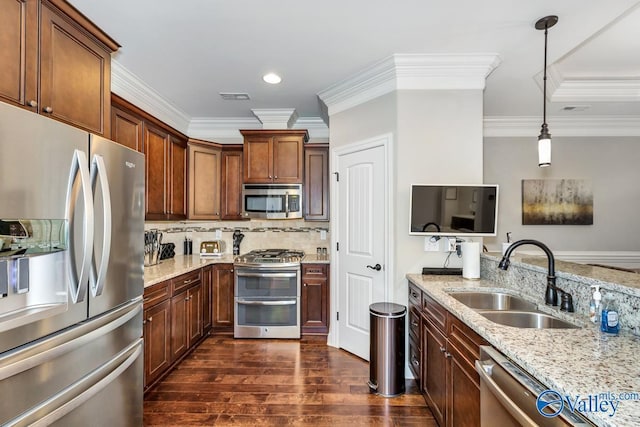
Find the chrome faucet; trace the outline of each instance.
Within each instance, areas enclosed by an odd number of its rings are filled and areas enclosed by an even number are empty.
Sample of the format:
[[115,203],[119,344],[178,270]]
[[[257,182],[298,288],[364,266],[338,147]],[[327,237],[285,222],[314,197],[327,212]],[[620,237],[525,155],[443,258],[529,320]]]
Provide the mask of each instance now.
[[498,266],[501,270],[507,270],[510,264],[509,258],[514,250],[518,247],[527,244],[533,245],[538,247],[544,251],[548,259],[547,287],[545,293],[545,304],[554,306],[558,306],[558,291],[562,292],[562,299],[561,310],[570,312],[574,311],[571,295],[556,286],[555,267],[555,261],[553,253],[551,251],[546,245],[539,241],[530,239],[523,239],[515,242],[508,247]]

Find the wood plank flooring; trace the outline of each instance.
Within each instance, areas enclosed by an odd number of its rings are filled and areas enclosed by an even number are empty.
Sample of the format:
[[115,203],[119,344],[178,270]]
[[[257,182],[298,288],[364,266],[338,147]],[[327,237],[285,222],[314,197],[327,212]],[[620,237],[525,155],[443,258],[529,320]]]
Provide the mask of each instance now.
[[396,398],[385,398],[370,393],[366,383],[369,378],[368,363],[346,352],[326,345],[326,338],[305,338],[301,340],[235,340],[230,337],[212,336],[207,339],[172,372],[145,396],[144,409],[144,426],[192,426],[215,425],[274,426],[294,425],[299,426],[438,426],[413,381],[407,381],[407,393]]

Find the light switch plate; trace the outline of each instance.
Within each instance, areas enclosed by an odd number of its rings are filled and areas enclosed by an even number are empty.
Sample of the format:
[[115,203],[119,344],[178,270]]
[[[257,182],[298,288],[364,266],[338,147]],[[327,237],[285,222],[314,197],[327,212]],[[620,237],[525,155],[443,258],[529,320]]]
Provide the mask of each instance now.
[[327,238],[327,234],[326,230],[320,230],[320,240],[326,240]]
[[215,239],[221,239],[222,237],[222,231],[220,229],[216,229],[215,232]]

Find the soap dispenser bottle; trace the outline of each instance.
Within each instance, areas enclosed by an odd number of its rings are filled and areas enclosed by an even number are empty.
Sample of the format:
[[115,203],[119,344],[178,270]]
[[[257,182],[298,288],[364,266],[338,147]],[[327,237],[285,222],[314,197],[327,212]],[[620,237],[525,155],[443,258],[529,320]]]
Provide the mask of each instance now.
[[618,312],[610,296],[606,296],[603,303],[603,308],[601,314],[601,320],[600,327],[601,331],[605,333],[617,335],[619,332],[619,317]]
[[599,285],[591,285],[591,288],[595,289],[593,293],[589,308],[589,315],[591,322],[598,324],[600,320],[600,308],[602,296],[599,289]]

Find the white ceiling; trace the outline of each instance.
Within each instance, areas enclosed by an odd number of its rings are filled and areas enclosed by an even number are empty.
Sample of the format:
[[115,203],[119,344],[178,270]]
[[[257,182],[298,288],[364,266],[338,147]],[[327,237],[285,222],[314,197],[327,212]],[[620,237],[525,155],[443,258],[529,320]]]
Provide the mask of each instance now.
[[[496,53],[502,62],[487,79],[485,93],[485,118],[531,118],[542,114],[540,79],[543,67],[544,34],[533,27],[537,19],[552,14],[559,15],[559,23],[549,31],[549,116],[640,116],[640,9],[638,0],[540,0],[527,2],[511,0],[347,0],[326,0],[319,2],[292,0],[135,0],[70,0],[70,2],[123,46],[115,55],[115,70],[125,71],[146,84],[147,90],[163,100],[187,122],[201,120],[244,123],[255,118],[251,109],[294,108],[301,119],[316,120],[324,114],[317,93],[357,74],[390,55],[400,53],[441,54]],[[222,101],[219,92],[247,92],[251,101]],[[280,85],[268,85],[260,79],[268,71],[276,71],[284,79]],[[563,111],[565,106],[579,106],[583,111]]]

